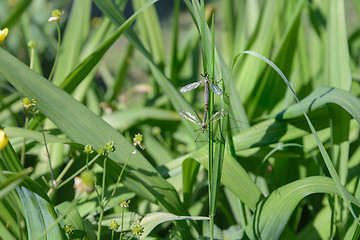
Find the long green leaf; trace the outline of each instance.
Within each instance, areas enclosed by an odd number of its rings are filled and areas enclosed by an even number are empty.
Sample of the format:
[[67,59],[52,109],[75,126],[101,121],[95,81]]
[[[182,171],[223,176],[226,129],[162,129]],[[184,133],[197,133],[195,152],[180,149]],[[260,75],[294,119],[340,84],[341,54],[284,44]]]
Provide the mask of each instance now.
[[90,26],[89,21],[91,10],[91,2],[89,1],[75,0],[72,5],[70,14],[63,37],[61,46],[59,58],[56,66],[53,80],[54,84],[59,85],[64,82],[65,78],[74,68],[77,64],[79,60],[81,51],[87,36],[88,36]]
[[209,220],[209,218],[208,217],[196,216],[178,216],[170,213],[158,212],[154,212],[156,213],[151,213],[144,216],[141,221],[140,223],[144,228],[144,232],[140,239],[142,239],[146,238],[151,231],[158,225],[165,222],[170,221],[191,220],[197,220],[195,221],[204,220]]
[[[319,149],[323,157],[325,163],[329,172],[335,183],[346,205],[357,222],[359,225],[360,223],[351,206],[347,196],[345,193],[345,188],[344,188],[331,160],[324,146],[320,140],[318,135],[314,127],[305,111],[295,93],[289,82],[285,76],[277,66],[272,62],[268,59],[263,56],[262,55],[252,51],[246,51],[242,53],[244,53],[252,55],[260,59],[261,59],[271,66],[282,78],[289,88],[293,94],[299,105],[304,115],[313,135],[317,143]],[[234,58],[234,63],[235,63],[240,54]]]
[[[122,147],[108,156],[118,163],[124,163],[132,149],[132,145],[121,135],[114,129],[80,103],[75,100],[69,95],[45,79],[29,69],[15,58],[4,50],[0,49],[0,58],[8,61],[0,61],[0,73],[4,76],[25,96],[36,99],[38,109],[46,116],[62,131],[70,138],[74,141],[84,145],[90,144],[97,148],[103,145],[111,139],[117,145]],[[178,194],[168,182],[159,176],[158,172],[152,166],[140,153],[133,155],[128,165],[131,175],[136,179],[124,178],[124,184],[131,189],[138,193],[143,194],[139,191],[144,191],[153,196],[158,200],[162,207],[171,212],[181,215],[188,215],[186,210],[180,201]],[[138,185],[144,186],[140,189]]]
[[7,28],[11,28],[14,24],[15,25],[19,18],[26,10],[32,1],[30,0],[21,0],[20,2],[16,4],[16,5],[12,10],[5,21],[0,24],[0,28],[1,30],[7,27]]
[[[246,228],[246,233],[250,239],[279,239],[290,216],[297,205],[304,197],[314,193],[325,193],[341,195],[337,186],[331,178],[318,176],[316,177],[310,177],[290,183],[277,189],[268,197],[259,203],[251,221]],[[345,192],[347,198],[360,207],[360,202],[347,192]]]
[[100,47],[99,47],[88,57],[79,65],[77,67],[66,79],[61,85],[61,88],[70,93],[87,75],[102,58],[103,56],[113,43],[125,32],[127,28],[129,28],[138,15],[145,9],[157,1],[157,0],[150,1],[135,13],[118,28],[109,38],[102,43]]
[[[49,226],[54,222],[57,217],[52,205],[47,201],[35,193],[24,187],[17,188],[17,193],[18,193],[23,205],[26,219],[28,233],[29,239],[37,239],[42,233]],[[50,231],[46,236],[46,238],[41,239],[65,239],[65,235],[61,228],[57,226]]]
[[4,197],[18,185],[23,181],[26,176],[32,172],[32,168],[28,168],[16,173],[14,173],[12,174],[5,179],[0,182],[0,200]]
[[[236,160],[231,156],[229,152],[225,151],[221,182],[247,206],[252,210],[254,210],[258,201],[263,197],[260,191],[248,174]],[[197,161],[207,169],[208,169],[208,154],[206,146],[196,151],[189,156]]]

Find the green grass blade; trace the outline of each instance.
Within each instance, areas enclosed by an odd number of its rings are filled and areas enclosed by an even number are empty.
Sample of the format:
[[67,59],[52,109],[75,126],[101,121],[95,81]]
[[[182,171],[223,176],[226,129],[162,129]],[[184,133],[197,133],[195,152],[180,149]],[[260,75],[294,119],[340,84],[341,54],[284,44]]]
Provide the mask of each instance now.
[[326,50],[324,72],[325,81],[332,87],[340,88],[346,90],[350,90],[351,84],[351,79],[350,60],[349,51],[346,28],[345,19],[344,1],[331,0],[327,3],[330,5],[329,8],[327,27],[328,30],[326,38]]
[[55,85],[59,85],[63,83],[66,77],[76,66],[79,61],[81,51],[88,35],[90,26],[89,21],[91,10],[91,2],[87,1],[82,1],[80,0],[73,3],[68,21],[64,34],[63,39],[61,39],[61,45],[59,57],[57,64],[55,67],[55,72],[53,82]]
[[[65,219],[64,220],[65,224],[73,226],[76,231],[73,232],[72,237],[73,240],[78,239],[82,239],[85,234],[84,230],[85,230],[84,226],[83,221],[76,208],[74,206],[73,209],[67,214]],[[59,216],[63,214],[71,207],[71,203],[67,202],[62,202],[62,203],[56,206],[55,209],[59,212]]]
[[0,28],[1,30],[7,27],[7,28],[11,28],[14,24],[15,25],[18,20],[21,16],[26,10],[32,1],[30,0],[21,0],[21,1],[17,3],[15,7],[11,10],[10,14],[8,15],[6,20],[0,24]]
[[[22,137],[28,139],[34,140],[38,142],[44,142],[44,139],[42,133],[37,131],[20,128],[14,127],[7,127],[4,129],[9,137]],[[63,138],[58,137],[50,134],[45,133],[46,141],[49,143],[65,143],[70,141]]]
[[[52,205],[49,202],[30,190],[24,187],[19,187],[21,188],[17,188],[17,192],[22,202],[24,209],[26,220],[29,239],[37,239],[42,233],[49,226],[54,222],[57,217]],[[57,226],[50,231],[45,238],[40,239],[65,239],[65,236],[61,228]]]
[[151,231],[158,225],[165,222],[170,221],[190,220],[197,221],[201,221],[199,220],[205,221],[210,219],[208,217],[196,216],[178,216],[170,213],[158,212],[154,212],[156,213],[151,213],[144,216],[142,219],[140,223],[144,228],[144,232],[140,239],[142,239],[146,238]]
[[21,163],[10,142],[0,151],[0,160],[2,160],[6,170],[13,172],[18,172],[24,169]]
[[[231,155],[231,154],[225,151],[221,182],[247,206],[252,210],[255,210],[257,202],[262,198],[262,194],[258,188],[254,183],[245,170]],[[189,156],[197,161],[207,169],[208,169],[208,157],[207,146],[205,146]]]
[[157,0],[150,1],[135,13],[126,21],[99,47],[88,57],[79,65],[77,67],[66,79],[61,85],[61,88],[68,92],[70,92],[75,89],[78,85],[80,83],[102,58],[103,56],[110,47],[126,30],[126,29],[130,27],[132,23],[141,12],[148,7],[157,1]]
[[321,108],[326,107],[326,104],[335,104],[339,106],[348,112],[356,121],[360,126],[360,100],[350,92],[344,90],[331,87],[327,86],[323,86],[316,89],[308,96],[302,100],[301,100],[301,107],[299,104],[295,104],[289,107],[284,111],[280,114],[278,114],[277,118],[285,119],[289,119],[298,117],[303,114],[301,108],[302,105],[306,113],[310,113],[310,112]]
[[[271,66],[274,70],[278,72],[278,73],[291,90],[301,109],[307,121],[313,135],[317,143],[319,149],[329,172],[339,190],[340,194],[351,213],[359,225],[360,223],[351,206],[347,196],[345,193],[345,189],[340,180],[340,179],[324,146],[320,140],[318,135],[314,127],[296,95],[291,86],[289,82],[285,76],[277,66],[268,59],[261,55],[255,52],[251,51],[246,51],[242,53],[246,53],[254,56],[260,59],[261,59]],[[238,57],[241,54],[239,54],[234,59],[235,62]]]
[[199,170],[199,163],[190,159],[185,159],[187,160],[184,160],[182,165],[182,169],[183,175],[182,173],[183,179],[183,189],[184,201],[183,201],[185,206],[190,207],[191,202],[192,198],[193,188],[196,181],[197,174]]
[[[246,233],[250,239],[279,239],[289,218],[297,205],[304,197],[314,193],[324,193],[342,195],[337,186],[331,178],[325,177],[317,176],[298,180],[276,189],[271,195],[258,204],[259,205],[253,216],[252,220],[246,228]],[[360,207],[360,202],[347,192],[345,192],[348,198],[355,204]]]
[[[164,69],[165,55],[163,47],[165,46],[162,38],[163,36],[160,26],[159,18],[156,12],[155,6],[151,6],[145,10],[139,17],[139,21],[137,22],[138,26],[142,29],[141,34],[143,34],[143,38],[148,39],[144,42],[147,42],[150,51],[154,61],[159,67],[160,69]],[[147,2],[144,0],[134,0],[133,3],[135,9],[138,9]]]
[[18,185],[23,181],[25,177],[31,173],[33,169],[32,168],[28,168],[19,172],[11,174],[6,177],[6,179],[2,179],[0,183],[0,200],[3,198]]
[[[74,141],[84,145],[89,144],[93,145],[95,149],[103,145],[110,140],[114,141],[119,148],[113,153],[108,156],[118,163],[124,163],[133,147],[127,140],[114,129],[80,103],[75,100],[69,95],[45,79],[29,69],[10,54],[0,48],[0,58],[5,58],[9,61],[4,62],[0,62],[0,73],[4,76],[25,96],[36,99],[38,109],[46,116],[64,133]],[[177,193],[167,181],[160,177],[158,173],[148,161],[139,153],[132,156],[132,158],[128,165],[132,169],[138,169],[135,171],[131,171],[132,176],[137,180],[135,181],[128,178],[123,180],[125,185],[129,184],[137,193],[142,194],[140,191],[147,189],[148,193],[156,198],[164,209],[179,215],[188,215],[186,210],[181,202]],[[186,230],[183,230],[184,236],[191,238]],[[111,165],[111,160],[107,162]],[[143,186],[141,189],[137,185]]]
[[[250,48],[255,51],[263,53],[265,55],[270,55],[273,39],[276,32],[274,23],[278,12],[280,9],[280,1],[266,1],[259,20],[258,24],[257,29],[254,33],[253,38],[248,44],[247,48]],[[247,58],[246,60],[239,62],[234,70],[233,75],[238,77],[235,80],[236,88],[241,99],[243,101],[249,98],[249,94],[251,94],[256,86],[256,79],[258,79],[261,72],[264,67],[264,65],[256,59]]]

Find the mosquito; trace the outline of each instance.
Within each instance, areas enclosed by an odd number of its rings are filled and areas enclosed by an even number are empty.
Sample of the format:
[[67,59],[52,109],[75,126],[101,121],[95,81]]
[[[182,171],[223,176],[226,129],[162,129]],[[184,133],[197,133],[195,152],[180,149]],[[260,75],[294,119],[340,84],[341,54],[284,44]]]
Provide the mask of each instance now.
[[188,112],[182,110],[178,111],[179,115],[185,119],[197,124],[201,126],[202,127],[194,131],[196,131],[200,130],[199,134],[198,135],[195,140],[195,143],[202,132],[203,134],[209,124],[220,119],[224,117],[230,112],[226,111],[228,110],[222,109],[211,116],[207,122],[201,122],[201,120],[199,121],[195,116]]
[[208,73],[206,76],[202,75],[204,78],[203,80],[192,83],[185,86],[180,89],[181,92],[186,92],[195,89],[203,82],[205,83],[204,96],[205,109],[204,116],[204,122],[206,121],[208,109],[209,95],[209,87],[210,85],[210,89],[216,94],[220,96],[224,93],[223,92],[219,87],[214,84],[210,82]]

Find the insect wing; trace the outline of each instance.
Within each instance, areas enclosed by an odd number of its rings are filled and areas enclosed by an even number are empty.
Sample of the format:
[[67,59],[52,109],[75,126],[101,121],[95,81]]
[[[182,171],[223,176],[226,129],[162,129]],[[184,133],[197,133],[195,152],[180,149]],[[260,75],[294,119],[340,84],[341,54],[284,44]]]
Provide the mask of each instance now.
[[220,119],[228,114],[228,110],[222,109],[211,116],[208,122],[209,123],[216,121]]
[[178,111],[179,115],[185,119],[197,124],[201,125],[195,116],[188,112],[184,111]]
[[220,96],[224,93],[223,92],[219,87],[212,83],[210,83],[210,87],[212,91],[216,94]]
[[181,92],[185,92],[190,91],[196,88],[200,85],[202,81],[197,81],[199,82],[196,82],[189,84],[185,86],[180,89]]

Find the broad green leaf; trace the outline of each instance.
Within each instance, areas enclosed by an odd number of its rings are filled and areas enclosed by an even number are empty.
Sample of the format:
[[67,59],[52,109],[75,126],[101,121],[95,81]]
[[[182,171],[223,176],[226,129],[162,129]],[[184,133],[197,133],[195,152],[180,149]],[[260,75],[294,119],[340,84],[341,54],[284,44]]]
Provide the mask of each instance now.
[[[72,239],[83,239],[84,235],[85,235],[84,228],[83,220],[79,214],[77,209],[68,202],[62,202],[62,203],[56,206],[55,208],[59,213],[59,215],[66,214],[66,219],[65,217],[64,223],[73,227],[75,231],[74,231],[72,235]],[[68,214],[67,212],[70,207],[71,210]]]
[[[162,69],[165,61],[164,44],[162,31],[161,31],[159,18],[156,11],[155,6],[151,6],[143,12],[139,17],[137,24],[140,29],[140,34],[142,34],[142,39],[146,39],[145,42],[147,42],[149,50],[152,56],[155,63]],[[133,0],[133,4],[135,9],[141,9],[139,8],[147,2],[144,0]]]
[[[6,127],[4,129],[9,137],[22,137],[28,139],[34,140],[38,142],[44,142],[44,139],[42,133],[37,131],[20,128],[14,127]],[[45,137],[47,142],[50,143],[66,143],[70,142],[70,140],[62,138],[46,133],[45,132]]]
[[89,22],[91,10],[91,2],[89,1],[75,0],[72,5],[72,6],[64,34],[63,38],[61,40],[61,45],[59,57],[55,70],[53,81],[55,85],[59,85],[64,82],[66,76],[72,71],[79,61],[80,53],[83,47],[89,32],[90,25]]
[[15,25],[19,18],[26,10],[32,1],[30,0],[20,0],[16,5],[11,11],[8,15],[6,20],[0,24],[0,28],[1,30],[7,27],[7,28],[11,28],[14,24]]
[[344,1],[330,0],[326,3],[330,5],[329,7],[327,26],[326,44],[326,51],[324,59],[324,73],[325,81],[330,86],[346,90],[350,90],[351,82],[351,75],[350,64],[347,35],[345,21],[345,16]]
[[[316,89],[308,96],[301,101],[301,104],[306,112],[309,113],[315,110],[325,106],[327,104],[332,103],[336,104],[348,112],[358,123],[360,126],[360,100],[354,95],[347,91],[336,88],[325,86]],[[294,104],[286,109],[275,117],[282,119],[287,119],[294,118],[298,117],[302,115],[301,106],[298,104]]]
[[[252,210],[254,210],[257,203],[262,197],[262,195],[260,191],[249,176],[247,172],[242,167],[226,150],[225,152],[221,182],[247,206]],[[208,169],[208,154],[206,146],[196,151],[189,156],[197,161],[207,169]]]
[[126,29],[130,27],[132,23],[141,12],[158,0],[150,1],[135,13],[127,20],[107,39],[88,57],[79,65],[77,66],[75,70],[71,72],[71,73],[61,85],[61,88],[68,92],[70,92],[80,83],[102,58],[103,56],[114,42],[126,31]]
[[[246,49],[250,49],[261,53],[267,57],[270,53],[274,35],[277,31],[274,24],[276,17],[280,10],[282,1],[277,0],[275,1],[266,1],[262,10],[256,31],[253,34],[253,39],[248,42]],[[233,72],[234,76],[236,76],[235,83],[236,81],[236,88],[242,101],[243,101],[249,98],[249,94],[252,93],[254,88],[256,88],[256,81],[261,73],[264,66],[261,62],[256,59],[247,58],[239,63],[236,67],[236,71]]]
[[171,121],[175,122],[180,120],[180,116],[173,111],[166,110],[158,108],[148,107],[142,108],[133,108],[121,111],[119,111],[109,114],[104,114],[103,119],[115,128],[121,131],[127,130],[127,129],[140,123],[146,120],[167,121]]
[[[47,228],[54,222],[57,217],[52,205],[46,200],[37,194],[24,187],[18,187],[17,192],[22,202],[24,209],[29,239],[38,239]],[[64,234],[62,230],[59,226],[54,227],[46,236],[40,239],[66,239]]]
[[[324,193],[341,195],[337,186],[331,178],[318,176],[316,177],[310,177],[293,182],[279,188],[274,191],[265,199],[258,204],[251,221],[246,228],[246,233],[250,239],[279,239],[290,216],[297,205],[304,197],[314,193]],[[346,191],[347,198],[356,205],[360,207],[360,202],[347,192]]]
[[12,240],[16,240],[16,236],[15,238],[10,232],[7,226],[2,222],[0,222],[0,238],[3,239]]
[[[252,51],[243,52],[254,56],[262,60],[268,64],[279,74],[293,94],[301,109],[304,115],[309,126],[320,151],[325,163],[328,170],[339,190],[340,194],[349,210],[353,216],[356,221],[360,224],[360,223],[351,205],[345,192],[345,189],[328,154],[324,146],[320,140],[318,135],[313,125],[301,104],[300,101],[294,91],[286,77],[276,65],[268,59],[260,54]],[[235,57],[234,59],[235,63],[238,57],[241,53]]]
[[200,216],[195,217],[191,216],[178,216],[170,213],[158,212],[154,212],[156,213],[151,213],[144,216],[142,219],[140,223],[144,228],[144,232],[140,239],[142,239],[146,238],[151,231],[158,225],[165,222],[170,221],[191,220],[197,221],[202,220],[209,220],[209,218]]
[[19,172],[10,174],[5,174],[8,176],[0,182],[0,200],[4,197],[18,185],[24,180],[24,178],[32,172],[32,168],[28,168]]
[[183,161],[182,167],[183,187],[183,191],[184,199],[183,201],[186,206],[189,207],[191,203],[192,196],[194,185],[196,181],[197,174],[199,170],[199,163],[190,159],[187,159]]
[[[274,111],[282,110],[284,106],[281,102],[284,98],[286,91],[286,86],[279,78],[276,72],[272,68],[266,67],[259,78],[257,78],[256,86],[253,90],[250,96],[246,99],[245,106],[247,106],[247,114],[251,120],[253,119],[267,113]],[[273,58],[275,63],[282,71],[285,75],[289,75],[293,67],[293,63],[295,58],[295,54],[297,49],[297,41],[301,16],[305,4],[303,0],[301,1],[297,1],[291,17],[287,22],[286,29],[277,47]],[[276,91],[269,91],[269,89],[276,89]]]
[[[46,116],[64,133],[74,141],[84,145],[89,144],[93,145],[95,149],[103,145],[110,140],[114,141],[116,145],[122,146],[108,156],[118,164],[124,163],[129,155],[133,150],[133,146],[121,135],[114,129],[80,103],[73,99],[71,96],[29,69],[8,53],[0,48],[0,58],[7,59],[7,61],[0,61],[0,73],[5,76],[8,80],[14,86],[24,95],[36,99],[38,109]],[[148,161],[138,152],[136,155],[132,155],[128,165],[128,170],[134,178],[125,178],[123,183],[129,188],[142,195],[145,193],[157,199],[163,208],[169,211],[181,215],[186,215],[187,211],[182,204],[177,193],[170,184],[160,177],[158,173]],[[108,164],[112,164],[110,160]],[[114,173],[116,175],[120,172]]]

